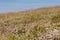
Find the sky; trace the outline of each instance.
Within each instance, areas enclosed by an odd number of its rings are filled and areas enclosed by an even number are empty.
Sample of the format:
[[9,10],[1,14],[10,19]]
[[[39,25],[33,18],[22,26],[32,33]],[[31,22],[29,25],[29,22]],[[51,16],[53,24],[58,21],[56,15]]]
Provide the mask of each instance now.
[[60,6],[60,0],[0,0],[0,13],[9,12],[11,12],[22,11],[26,10],[39,8],[44,7],[56,6]]

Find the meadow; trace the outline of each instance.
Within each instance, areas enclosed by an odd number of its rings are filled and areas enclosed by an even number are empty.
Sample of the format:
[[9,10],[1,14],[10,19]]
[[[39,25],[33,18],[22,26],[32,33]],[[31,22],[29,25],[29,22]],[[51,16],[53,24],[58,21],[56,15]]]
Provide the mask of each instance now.
[[4,14],[0,14],[0,40],[60,40],[60,6],[56,6],[58,7],[53,7],[43,8],[39,8],[34,10],[30,10],[18,12],[13,12]]

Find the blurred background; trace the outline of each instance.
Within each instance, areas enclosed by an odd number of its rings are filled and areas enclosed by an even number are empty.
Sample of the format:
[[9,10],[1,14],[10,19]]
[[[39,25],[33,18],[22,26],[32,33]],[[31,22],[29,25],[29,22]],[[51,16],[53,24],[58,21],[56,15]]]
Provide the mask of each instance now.
[[40,8],[45,7],[56,6],[60,6],[60,0],[0,0],[0,13],[11,12],[22,11],[27,10]]

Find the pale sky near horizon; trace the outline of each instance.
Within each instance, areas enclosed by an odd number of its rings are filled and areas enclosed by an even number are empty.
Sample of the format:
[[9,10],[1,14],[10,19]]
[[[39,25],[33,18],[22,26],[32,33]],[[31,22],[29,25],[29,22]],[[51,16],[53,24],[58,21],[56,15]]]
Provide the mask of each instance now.
[[26,10],[39,8],[43,7],[56,6],[60,6],[60,0],[0,0],[0,13],[8,12],[19,11]]

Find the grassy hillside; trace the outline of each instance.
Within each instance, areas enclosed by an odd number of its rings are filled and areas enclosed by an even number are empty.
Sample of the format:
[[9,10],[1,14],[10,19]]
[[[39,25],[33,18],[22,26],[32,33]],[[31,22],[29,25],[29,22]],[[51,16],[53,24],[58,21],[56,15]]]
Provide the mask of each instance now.
[[60,40],[60,7],[50,7],[48,8],[40,8],[35,10],[31,10],[19,12],[13,13],[4,14],[0,14],[0,40]]

